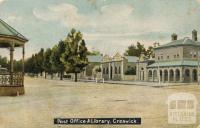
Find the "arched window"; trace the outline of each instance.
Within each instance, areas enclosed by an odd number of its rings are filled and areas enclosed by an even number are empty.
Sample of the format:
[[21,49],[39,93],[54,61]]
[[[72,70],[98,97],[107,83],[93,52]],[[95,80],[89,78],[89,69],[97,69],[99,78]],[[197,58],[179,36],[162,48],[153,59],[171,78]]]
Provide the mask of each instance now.
[[178,69],[177,68],[175,72],[176,80],[177,81],[181,80],[180,79],[180,70]]
[[149,70],[148,75],[150,77],[152,77],[152,70]]
[[185,75],[186,77],[190,77],[190,70],[188,69],[185,70]]

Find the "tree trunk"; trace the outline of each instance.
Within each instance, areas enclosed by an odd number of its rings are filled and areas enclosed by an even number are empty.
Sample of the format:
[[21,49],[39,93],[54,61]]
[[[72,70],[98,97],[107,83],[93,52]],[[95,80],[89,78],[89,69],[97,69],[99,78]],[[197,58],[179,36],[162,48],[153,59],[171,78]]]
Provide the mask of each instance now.
[[46,71],[45,70],[45,80],[47,77]]
[[53,73],[51,73],[51,79],[53,79]]
[[63,71],[61,71],[60,74],[60,80],[63,80]]
[[75,82],[77,82],[77,73],[75,73]]

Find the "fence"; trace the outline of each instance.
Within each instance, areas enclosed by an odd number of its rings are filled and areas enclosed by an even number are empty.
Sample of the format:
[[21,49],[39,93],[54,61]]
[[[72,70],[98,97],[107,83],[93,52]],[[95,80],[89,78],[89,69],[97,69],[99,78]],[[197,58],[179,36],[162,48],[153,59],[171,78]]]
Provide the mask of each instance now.
[[13,73],[13,75],[12,75],[8,73],[2,73],[4,74],[0,74],[0,86],[23,86],[23,84],[24,78],[22,73]]

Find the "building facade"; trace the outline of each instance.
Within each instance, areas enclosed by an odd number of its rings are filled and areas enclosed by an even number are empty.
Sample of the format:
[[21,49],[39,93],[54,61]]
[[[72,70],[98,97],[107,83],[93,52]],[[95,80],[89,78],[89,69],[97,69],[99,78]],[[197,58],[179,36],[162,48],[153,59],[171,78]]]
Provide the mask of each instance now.
[[[198,80],[198,76],[200,49],[200,42],[198,42],[197,37],[197,31],[193,29],[192,33],[192,37],[191,39],[187,37],[178,40],[178,36],[176,34],[172,34],[171,38],[171,42],[168,43],[154,48],[155,57],[155,61],[148,64],[149,60],[147,59],[141,59],[143,57],[141,57],[137,64],[137,71],[138,69],[137,77],[139,81],[144,81],[159,82],[157,81],[166,82],[197,82]],[[144,71],[144,76],[142,76],[140,72],[141,72]]]
[[102,60],[101,66],[102,72],[102,78],[104,78],[106,80],[124,80],[124,76],[128,71],[132,72],[132,70],[134,75],[134,69],[136,72],[136,63],[138,59],[137,57],[131,56],[121,56],[118,52],[117,54],[112,57],[111,57],[107,55],[104,56]]
[[100,70],[101,66],[101,62],[103,58],[103,56],[101,55],[88,55],[87,58],[88,58],[88,62],[89,62],[85,69],[84,76],[93,78],[100,77],[102,76],[100,76],[101,74],[101,68]]
[[[148,74],[147,76],[148,71],[147,66],[152,64],[156,61],[154,59],[150,59],[146,58],[144,54],[142,53],[140,57],[139,58],[138,62],[137,63],[137,67],[136,72],[137,76],[137,80],[144,81],[148,81],[148,76],[147,78]],[[154,76],[155,81],[156,79],[158,78]],[[154,70],[154,74],[157,74],[155,72]]]

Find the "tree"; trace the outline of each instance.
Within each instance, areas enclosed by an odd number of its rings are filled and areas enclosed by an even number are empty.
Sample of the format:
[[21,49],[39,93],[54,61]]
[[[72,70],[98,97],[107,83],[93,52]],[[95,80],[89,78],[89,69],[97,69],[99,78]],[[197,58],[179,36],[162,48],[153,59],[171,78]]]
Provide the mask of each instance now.
[[133,44],[129,46],[124,55],[131,56],[135,56],[139,57],[142,52],[145,53],[146,53],[146,49],[145,49],[144,45],[140,44],[140,41],[139,43],[138,41],[136,46]]
[[136,73],[136,69],[134,67],[130,67],[126,70],[125,74],[128,75],[135,75]]
[[14,61],[14,71],[17,72],[21,72],[22,70],[22,60],[17,60],[19,61],[15,60]]
[[0,56],[0,63],[1,67],[6,68],[10,67],[9,66],[7,58],[5,57]]
[[154,53],[152,45],[151,47],[150,45],[146,51],[146,55],[148,58],[153,57],[154,57]]
[[87,54],[88,53],[86,45],[82,35],[80,31],[77,32],[75,29],[72,29],[70,33],[68,35],[65,41],[64,40],[65,47],[65,51],[62,55],[61,60],[63,62],[65,69],[66,72],[69,73],[74,73],[75,75],[75,82],[77,82],[77,74],[83,71],[85,67],[86,67],[88,63]]
[[25,72],[27,73],[31,73],[36,74],[37,72],[37,68],[36,64],[35,55],[33,55],[25,61]]
[[50,62],[52,52],[50,48],[49,48],[45,51],[44,56],[44,64],[43,62],[45,74],[45,80],[46,78],[46,73],[50,73],[51,75],[52,80],[53,78],[52,64],[51,61]]
[[101,55],[100,51],[92,50],[94,51],[88,51],[87,54],[90,55]]
[[36,59],[35,57],[37,65],[39,73],[40,73],[40,76],[42,76],[42,72],[44,71],[44,65],[43,67],[44,61],[43,63],[44,59],[44,50],[42,47],[40,51],[39,52],[39,53],[36,54]]
[[149,46],[147,50],[145,49],[144,45],[143,45],[138,42],[137,43],[136,47],[134,44],[130,45],[124,54],[124,55],[131,56],[135,56],[140,57],[141,53],[145,53],[143,54],[146,55],[149,59],[151,55],[153,57],[154,57],[154,53],[153,48],[152,46]]
[[51,57],[52,69],[59,72],[60,74],[60,80],[63,80],[64,68],[65,68],[63,63],[62,63],[61,59],[60,59],[62,55],[65,51],[65,46],[64,41],[61,41],[57,44],[59,45],[56,45],[53,47]]
[[32,70],[30,70],[34,68],[32,68],[33,66],[33,62],[32,64],[33,60],[32,62],[32,57],[31,57],[25,60],[25,72],[28,73],[32,73]]

